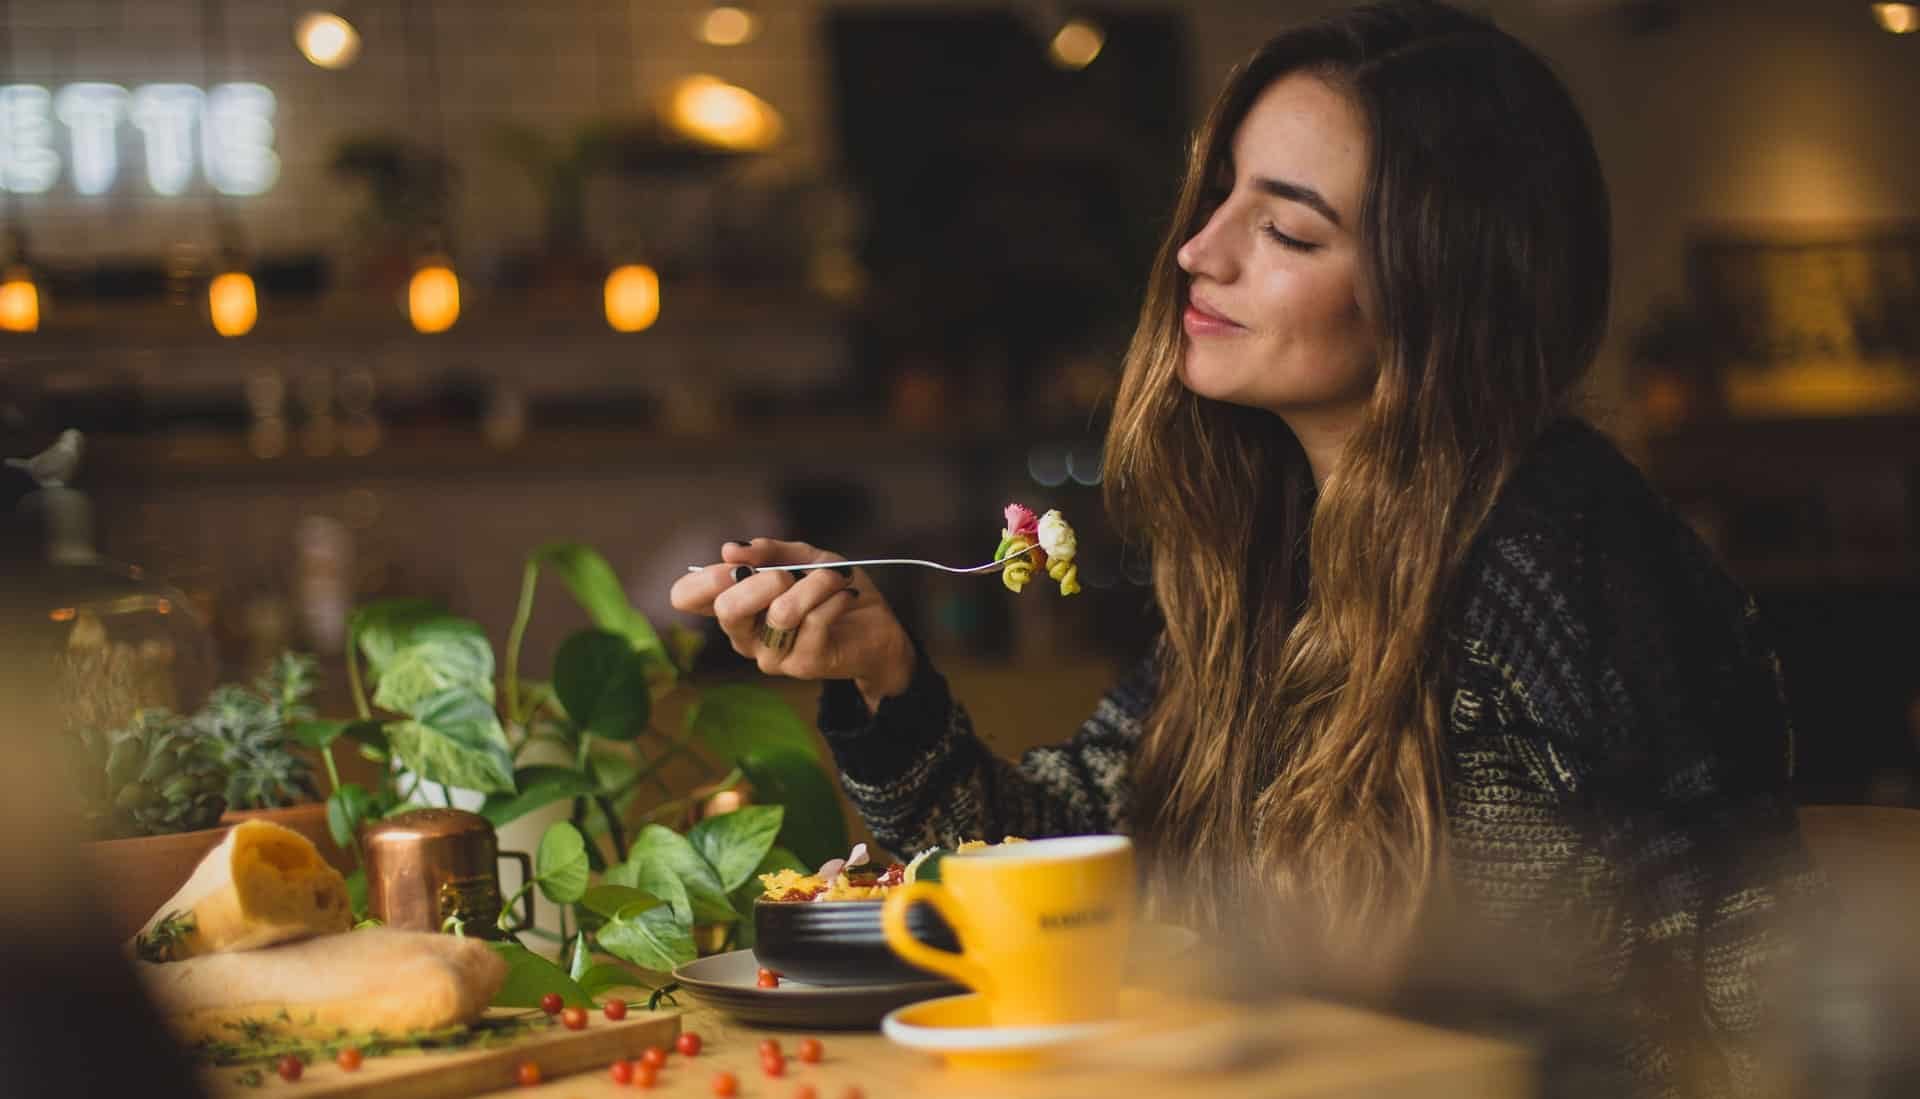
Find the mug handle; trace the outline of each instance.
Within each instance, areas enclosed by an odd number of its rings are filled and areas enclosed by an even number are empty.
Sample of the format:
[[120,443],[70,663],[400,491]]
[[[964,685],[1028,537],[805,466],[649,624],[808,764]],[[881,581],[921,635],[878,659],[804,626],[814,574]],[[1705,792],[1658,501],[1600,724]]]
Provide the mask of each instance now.
[[[895,953],[916,966],[954,979],[983,994],[992,995],[991,978],[984,968],[964,956],[965,945],[974,938],[966,929],[966,921],[945,889],[933,882],[913,881],[892,889],[884,902],[881,914],[884,938]],[[934,908],[956,933],[962,944],[962,952],[952,952],[927,945],[913,936],[906,922],[909,910],[914,903],[925,903]]]
[[[519,851],[505,851],[497,853],[499,858],[517,861],[522,871],[521,887],[533,880],[533,871],[529,854]],[[523,929],[533,927],[535,918],[533,896],[534,891],[529,889],[521,894],[523,913],[520,924]]]

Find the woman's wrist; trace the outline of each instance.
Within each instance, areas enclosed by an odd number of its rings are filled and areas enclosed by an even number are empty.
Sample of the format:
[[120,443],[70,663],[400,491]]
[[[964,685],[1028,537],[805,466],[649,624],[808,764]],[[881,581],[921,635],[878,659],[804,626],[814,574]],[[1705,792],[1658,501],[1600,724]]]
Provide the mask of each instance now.
[[905,692],[911,681],[916,656],[913,643],[904,630],[896,627],[884,648],[885,654],[873,672],[854,678],[854,684],[870,711],[876,712],[884,699],[897,696]]

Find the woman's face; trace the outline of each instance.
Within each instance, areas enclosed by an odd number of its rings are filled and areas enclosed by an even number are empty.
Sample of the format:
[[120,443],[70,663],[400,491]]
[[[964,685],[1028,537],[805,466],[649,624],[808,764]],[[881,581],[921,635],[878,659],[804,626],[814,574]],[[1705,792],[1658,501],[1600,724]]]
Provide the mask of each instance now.
[[1260,95],[1231,140],[1231,162],[1221,166],[1211,214],[1199,232],[1179,249],[1176,260],[1189,277],[1183,324],[1187,337],[1181,379],[1203,397],[1276,411],[1299,431],[1304,423],[1356,422],[1371,390],[1377,368],[1377,341],[1363,300],[1358,222],[1369,162],[1369,138],[1363,118],[1347,98],[1316,77],[1293,73],[1273,83]]

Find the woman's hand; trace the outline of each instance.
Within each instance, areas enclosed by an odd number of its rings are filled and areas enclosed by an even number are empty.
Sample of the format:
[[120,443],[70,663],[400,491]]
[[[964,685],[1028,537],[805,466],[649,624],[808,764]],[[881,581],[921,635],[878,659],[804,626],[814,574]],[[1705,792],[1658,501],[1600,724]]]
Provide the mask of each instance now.
[[802,679],[852,679],[872,709],[884,698],[903,692],[910,678],[915,654],[904,628],[861,570],[820,569],[799,573],[774,572],[748,573],[749,567],[845,560],[839,555],[802,543],[759,538],[746,542],[726,542],[721,549],[722,562],[682,577],[671,588],[671,604],[679,611],[715,617],[737,653],[755,661],[762,673]]

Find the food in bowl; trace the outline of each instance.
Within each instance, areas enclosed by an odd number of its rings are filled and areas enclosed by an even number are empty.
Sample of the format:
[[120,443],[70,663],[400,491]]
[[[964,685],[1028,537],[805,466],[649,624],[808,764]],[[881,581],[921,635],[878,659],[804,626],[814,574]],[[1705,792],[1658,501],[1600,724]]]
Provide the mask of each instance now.
[[[792,869],[761,875],[763,892],[754,909],[755,954],[759,966],[775,971],[786,982],[831,986],[874,985],[944,979],[899,959],[886,942],[879,917],[886,893],[911,880],[936,878],[940,861],[948,854],[994,846],[983,841],[968,841],[950,852],[943,848],[925,850],[908,863],[889,863],[883,868],[871,868],[864,845],[856,847],[847,858],[831,860],[811,875]],[[959,947],[951,929],[930,906],[916,905],[908,913],[908,924],[915,937],[937,948],[956,951]],[[1006,837],[1005,843],[1024,842],[1017,837]]]

